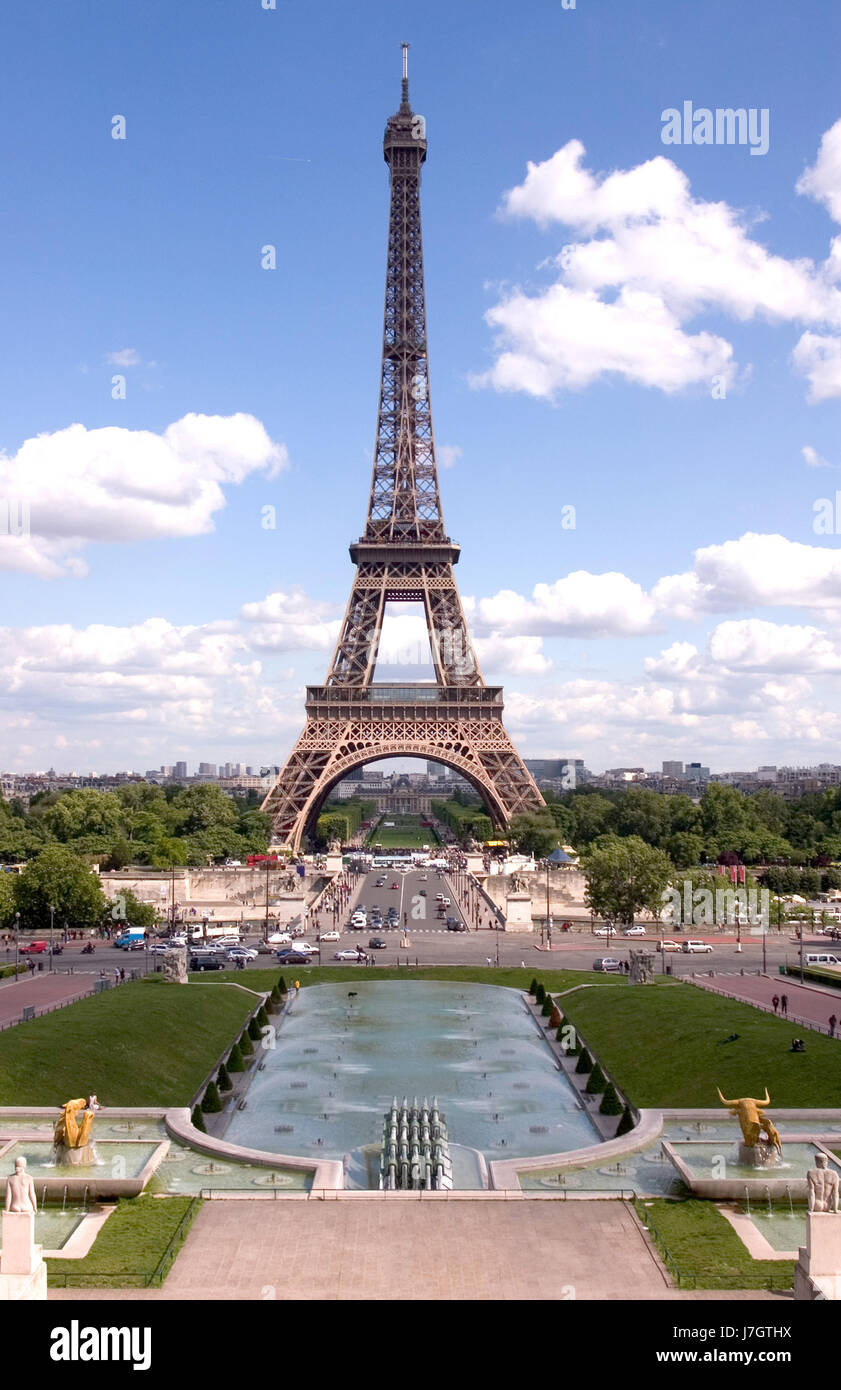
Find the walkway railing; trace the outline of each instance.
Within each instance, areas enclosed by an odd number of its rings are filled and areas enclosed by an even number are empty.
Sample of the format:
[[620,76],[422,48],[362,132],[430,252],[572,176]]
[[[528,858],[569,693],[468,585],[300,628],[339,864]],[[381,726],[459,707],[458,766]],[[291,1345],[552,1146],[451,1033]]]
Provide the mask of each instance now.
[[[765,1001],[749,998],[725,988],[707,979],[693,976],[688,981],[704,989],[745,1004],[772,1015],[794,1025],[838,1039],[841,1035],[836,1024],[836,1031],[833,1033],[829,1026],[812,1019],[808,1019],[788,1011],[784,1013],[774,1010],[773,1005]],[[751,973],[761,974],[761,971],[755,972]]]
[[640,1222],[652,1239],[658,1254],[679,1288],[684,1289],[710,1288],[739,1290],[748,1289],[787,1290],[794,1286],[791,1270],[786,1262],[782,1262],[780,1271],[757,1272],[747,1271],[730,1274],[714,1269],[700,1269],[689,1270],[679,1263],[647,1208],[636,1203],[635,1210]]

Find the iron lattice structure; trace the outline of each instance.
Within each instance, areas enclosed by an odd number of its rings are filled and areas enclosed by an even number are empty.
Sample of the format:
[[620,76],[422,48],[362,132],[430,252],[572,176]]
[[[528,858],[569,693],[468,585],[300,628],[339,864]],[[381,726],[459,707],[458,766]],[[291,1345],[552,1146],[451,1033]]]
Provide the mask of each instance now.
[[[461,550],[445,532],[439,493],[430,401],[419,182],[427,151],[424,120],[410,109],[405,46],[402,97],[398,112],[387,121],[383,154],[390,171],[390,202],[381,379],[375,453],[365,532],[349,549],[357,570],[325,685],[307,688],[305,727],[262,807],[272,816],[275,839],[298,851],[331,788],[353,769],[380,757],[412,755],[447,764],[467,778],[479,793],[496,827],[503,828],[512,815],[540,808],[544,800],[504,729],[502,688],[486,686],[469,635],[453,571]],[[375,682],[373,677],[386,603],[421,603],[424,607],[436,682],[409,684]]]

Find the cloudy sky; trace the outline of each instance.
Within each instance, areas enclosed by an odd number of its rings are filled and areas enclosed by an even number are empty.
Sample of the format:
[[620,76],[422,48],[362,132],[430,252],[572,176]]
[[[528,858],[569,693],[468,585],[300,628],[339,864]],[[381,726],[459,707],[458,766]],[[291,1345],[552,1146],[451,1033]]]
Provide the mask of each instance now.
[[[399,100],[400,40],[409,39],[412,104],[428,121],[423,203],[433,404],[445,521],[463,549],[457,573],[487,682],[505,684],[507,725],[525,756],[583,756],[591,768],[695,758],[720,769],[841,759],[841,11],[818,0],[709,0],[700,11],[668,1],[563,0],[431,0],[419,9],[383,0],[302,5],[266,0],[115,0],[72,6],[53,0],[5,14],[0,109],[5,179],[0,241],[4,330],[0,343],[0,581],[4,597],[0,665],[0,767],[142,770],[178,760],[280,762],[302,726],[304,685],[323,680],[353,572],[346,547],[364,527],[376,417],[387,201],[381,130]],[[388,674],[412,673],[421,627],[412,612],[390,627]],[[746,144],[702,142],[725,107],[754,113]]]

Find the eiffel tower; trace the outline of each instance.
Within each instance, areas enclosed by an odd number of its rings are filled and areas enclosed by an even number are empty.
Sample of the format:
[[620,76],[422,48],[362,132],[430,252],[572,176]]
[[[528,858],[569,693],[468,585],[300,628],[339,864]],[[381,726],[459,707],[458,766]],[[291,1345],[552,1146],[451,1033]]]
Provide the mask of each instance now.
[[[427,151],[424,119],[410,109],[406,45],[403,45],[402,98],[398,112],[387,120],[383,154],[390,171],[390,201],[380,397],[372,483],[365,533],[349,547],[356,574],[325,685],[307,687],[305,727],[262,806],[272,817],[274,840],[298,852],[331,788],[356,767],[382,757],[413,756],[446,764],[466,778],[481,796],[495,826],[502,830],[513,815],[541,808],[544,800],[503,727],[503,688],[485,685],[471,642],[453,571],[461,549],[445,532],[440,501],[428,384],[428,357],[420,205],[420,175]],[[411,684],[373,681],[386,603],[423,603],[436,681]]]

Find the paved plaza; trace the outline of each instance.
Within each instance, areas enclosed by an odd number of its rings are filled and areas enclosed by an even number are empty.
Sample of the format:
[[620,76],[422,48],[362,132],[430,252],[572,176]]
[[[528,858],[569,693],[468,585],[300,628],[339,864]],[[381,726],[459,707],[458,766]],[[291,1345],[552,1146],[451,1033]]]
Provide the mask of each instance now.
[[630,1208],[619,1201],[495,1200],[413,1201],[362,1198],[336,1201],[210,1201],[203,1206],[163,1288],[154,1290],[50,1289],[50,1300],[277,1300],[350,1301],[600,1300],[779,1299],[779,1295],[758,1292],[706,1291],[697,1293],[675,1290]]

